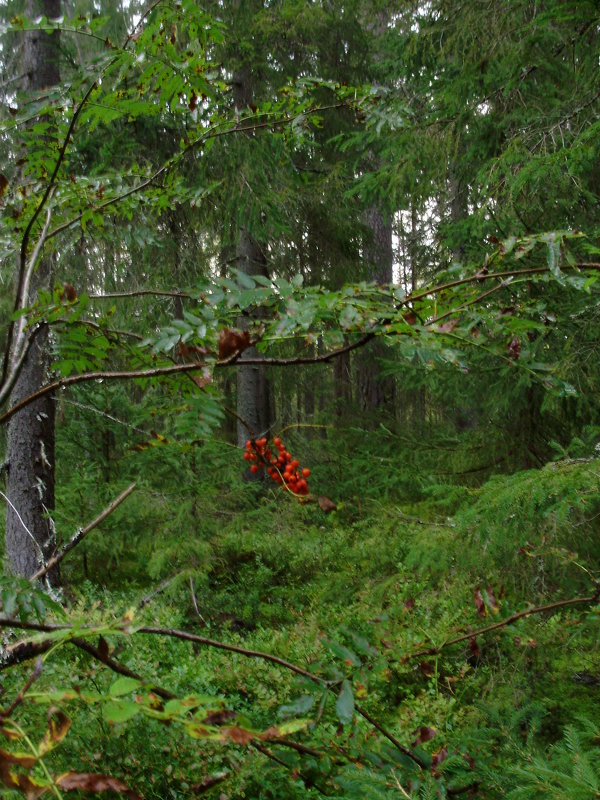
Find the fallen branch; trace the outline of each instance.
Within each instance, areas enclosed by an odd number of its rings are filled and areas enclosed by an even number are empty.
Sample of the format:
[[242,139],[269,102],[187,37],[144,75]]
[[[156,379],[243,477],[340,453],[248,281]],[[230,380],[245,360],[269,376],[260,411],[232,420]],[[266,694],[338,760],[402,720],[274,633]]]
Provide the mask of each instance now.
[[128,487],[90,523],[80,530],[42,567],[29,579],[34,581],[42,577],[55,566],[96,527],[105,519],[132,493],[137,484],[133,483]]
[[444,649],[452,645],[469,640],[507,626],[522,618],[535,614],[553,611],[557,609],[579,604],[591,604],[600,600],[600,585],[593,594],[589,596],[573,598],[527,609],[513,614],[503,620],[446,641],[438,647],[433,647],[419,650],[404,656],[401,660],[404,662],[419,657],[429,655],[437,655]]

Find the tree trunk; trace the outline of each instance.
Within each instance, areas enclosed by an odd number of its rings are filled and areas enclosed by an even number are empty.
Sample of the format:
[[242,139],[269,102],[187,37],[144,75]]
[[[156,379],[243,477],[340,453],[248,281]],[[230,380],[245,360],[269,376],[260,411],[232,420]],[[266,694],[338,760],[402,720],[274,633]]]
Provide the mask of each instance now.
[[[8,423],[7,438],[7,460],[8,464],[7,487],[6,552],[9,568],[13,573],[27,577],[33,574],[55,549],[56,536],[51,514],[54,508],[55,426],[55,400],[53,395],[46,395],[15,414]],[[59,83],[59,32],[30,31],[25,33],[21,64],[21,70],[25,76],[23,88],[27,93],[39,90]],[[43,326],[36,335],[10,397],[11,406],[37,390],[48,378],[49,354],[49,331]],[[38,3],[28,0],[25,13],[32,18],[42,14],[49,18],[58,18],[60,14],[60,0],[42,0]],[[38,265],[27,302],[32,302],[38,289],[49,285],[51,278],[50,258],[46,257]],[[58,580],[57,571],[52,571],[48,578],[55,584]]]
[[[243,355],[237,366],[237,411],[239,418],[237,424],[237,443],[241,448],[249,437],[265,434],[270,426],[269,401],[269,390],[265,366],[257,365],[243,366]],[[266,257],[260,244],[252,235],[247,224],[242,224],[238,231],[236,247],[237,268],[249,276],[259,275],[268,276]],[[252,101],[252,82],[248,65],[244,64],[234,73],[233,92],[236,109],[240,114]],[[254,346],[246,350],[244,355],[255,358],[260,355]],[[249,326],[248,317],[242,317],[239,327],[243,329]]]
[[[269,404],[269,390],[265,365],[243,365],[244,356],[256,358],[259,354],[255,347],[249,347],[238,362],[237,375],[237,414],[249,425],[250,431],[239,419],[237,425],[237,443],[241,448],[250,435],[257,436],[266,433],[270,425]],[[237,249],[238,269],[249,275],[267,275],[266,260],[262,250],[245,227],[239,231]],[[249,321],[245,316],[239,324],[242,329],[248,327]]]
[[[376,339],[367,350],[358,356],[358,380],[361,406],[364,411],[375,411],[385,405],[391,410],[394,402],[394,378],[381,376],[380,359],[385,355],[385,345]],[[393,281],[392,223],[379,204],[369,207],[365,213],[365,221],[372,235],[371,239],[364,248],[364,256],[370,267],[369,279],[379,284],[387,284]]]

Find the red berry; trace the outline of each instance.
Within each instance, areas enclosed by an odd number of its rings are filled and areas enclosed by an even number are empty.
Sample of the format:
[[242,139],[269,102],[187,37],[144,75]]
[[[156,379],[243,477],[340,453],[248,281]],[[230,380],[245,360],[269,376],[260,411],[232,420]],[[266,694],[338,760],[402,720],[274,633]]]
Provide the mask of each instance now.
[[306,468],[302,469],[302,473],[303,477],[307,478],[311,475],[310,470],[311,469]]

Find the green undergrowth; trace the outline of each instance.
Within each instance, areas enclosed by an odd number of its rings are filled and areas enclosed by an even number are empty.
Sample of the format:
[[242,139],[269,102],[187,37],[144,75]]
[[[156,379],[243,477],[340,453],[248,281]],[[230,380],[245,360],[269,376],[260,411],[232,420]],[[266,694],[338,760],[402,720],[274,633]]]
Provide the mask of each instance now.
[[[465,787],[476,797],[597,797],[597,709],[600,698],[599,606],[588,602],[528,616],[479,636],[476,632],[527,608],[592,594],[600,563],[600,464],[597,460],[563,461],[509,476],[495,475],[479,487],[442,484],[423,473],[413,494],[404,478],[393,491],[355,493],[362,476],[337,482],[335,470],[311,461],[311,487],[336,501],[338,510],[325,515],[316,503],[300,505],[277,488],[242,481],[228,451],[214,445],[193,465],[187,460],[177,466],[179,492],[144,484],[65,563],[67,619],[98,625],[113,657],[149,681],[139,692],[158,685],[182,696],[197,694],[207,697],[206,715],[230,711],[220,723],[260,731],[298,718],[307,722],[293,737],[318,755],[266,743],[271,757],[244,742],[198,739],[183,735],[176,721],[169,725],[138,713],[121,722],[106,714],[102,704],[73,699],[60,705],[72,720],[67,744],[46,757],[54,772],[67,769],[118,775],[147,798],[197,796],[211,776],[223,776],[206,795],[225,798],[399,797],[398,782],[411,798],[444,796]],[[46,657],[37,692],[67,687],[109,695],[116,675],[67,641]],[[140,624],[182,629],[249,650],[273,654],[334,682],[332,692],[260,657],[229,652],[202,644],[134,633]],[[74,505],[75,487],[66,485],[60,520],[62,529],[79,526],[123,488],[127,475],[118,486],[109,483],[94,492],[90,476],[87,508]],[[428,766],[421,771],[364,719],[335,698],[345,685],[352,698],[404,747],[413,748]],[[23,703],[19,722],[25,727],[41,726],[49,704]],[[11,671],[2,679],[9,697],[22,685],[24,672]],[[126,618],[129,635],[114,633]],[[213,453],[212,474],[201,473]]]

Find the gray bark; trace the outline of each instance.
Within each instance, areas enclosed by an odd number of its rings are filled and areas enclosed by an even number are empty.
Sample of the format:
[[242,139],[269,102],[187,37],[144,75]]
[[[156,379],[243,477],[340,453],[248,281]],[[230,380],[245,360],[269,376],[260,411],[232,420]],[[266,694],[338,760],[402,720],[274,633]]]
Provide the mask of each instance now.
[[[250,435],[255,436],[261,435],[267,431],[270,425],[269,404],[269,389],[267,380],[266,367],[261,365],[243,365],[244,356],[255,357],[260,356],[255,347],[249,347],[238,363],[237,374],[237,414],[249,424],[250,432],[239,419],[237,425],[237,443],[241,448]],[[266,261],[262,249],[245,228],[241,228],[238,235],[237,252],[238,269],[249,275],[267,275]],[[240,328],[246,328],[249,324],[248,318],[242,318]]]
[[[55,401],[53,395],[47,395],[24,408],[12,417],[8,424],[7,437],[7,479],[6,554],[9,568],[13,573],[30,577],[55,550],[55,531],[51,516],[54,506],[54,471]],[[24,34],[21,69],[25,76],[23,90],[30,93],[41,90],[59,83],[59,32],[32,31]],[[47,380],[49,360],[49,332],[43,326],[37,333],[11,394],[10,401],[11,406],[36,391]],[[32,17],[42,14],[50,18],[60,17],[60,0],[42,0],[38,3],[29,0],[25,12]],[[33,300],[38,288],[49,285],[51,268],[50,259],[41,260],[31,286],[29,301]],[[55,570],[49,577],[52,582],[57,582],[57,574]]]
[[[392,222],[379,204],[369,207],[365,213],[365,221],[371,233],[371,238],[365,247],[364,256],[370,267],[369,279],[379,284],[391,284],[393,277]],[[385,405],[392,409],[394,400],[394,381],[392,377],[382,377],[379,360],[385,353],[385,344],[376,340],[371,345],[368,351],[359,355],[358,379],[360,390],[360,399],[363,410],[374,411]]]
[[[237,415],[246,422],[250,430],[239,419],[237,423],[237,443],[242,448],[246,440],[251,436],[259,436],[266,432],[270,426],[269,403],[269,390],[265,366],[257,365],[243,366],[243,355],[238,363],[237,374]],[[267,264],[264,251],[259,243],[252,235],[247,225],[243,224],[238,229],[236,248],[237,268],[249,276],[258,275],[268,276]],[[235,72],[233,82],[233,92],[236,109],[241,113],[250,104],[252,97],[252,82],[248,65],[244,64]],[[244,355],[251,357],[259,357],[259,352],[252,346],[246,350]],[[243,329],[249,326],[250,320],[246,317],[242,317],[239,327]]]

